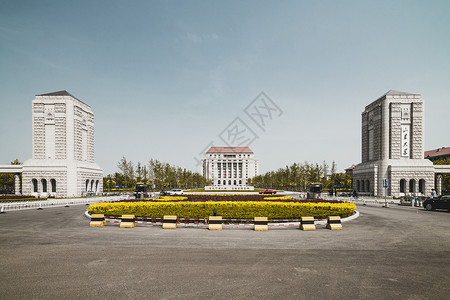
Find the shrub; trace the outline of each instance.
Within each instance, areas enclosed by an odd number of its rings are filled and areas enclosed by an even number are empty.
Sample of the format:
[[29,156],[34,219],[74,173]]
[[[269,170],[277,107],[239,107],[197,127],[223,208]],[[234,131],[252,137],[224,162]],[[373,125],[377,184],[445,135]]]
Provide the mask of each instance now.
[[313,216],[316,218],[325,218],[331,215],[338,215],[342,217],[350,216],[356,210],[356,205],[352,203],[306,203],[284,202],[250,202],[227,201],[213,202],[127,202],[101,203],[91,204],[88,210],[92,213],[98,213],[113,216],[120,216],[124,214],[133,214],[137,216],[161,218],[165,215],[176,215],[180,218],[206,218],[213,214],[213,210],[217,208],[217,215],[221,215],[224,219],[251,219],[257,216],[266,216],[270,219],[296,219],[302,216]]

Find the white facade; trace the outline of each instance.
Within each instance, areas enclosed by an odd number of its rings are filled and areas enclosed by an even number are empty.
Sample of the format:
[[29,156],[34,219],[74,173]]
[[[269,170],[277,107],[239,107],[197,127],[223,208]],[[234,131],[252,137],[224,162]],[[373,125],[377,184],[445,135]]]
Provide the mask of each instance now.
[[37,95],[32,102],[32,136],[33,158],[24,162],[22,170],[22,193],[28,195],[38,195],[44,197],[50,195],[58,197],[76,197],[86,195],[87,191],[98,194],[103,192],[103,171],[94,161],[94,115],[90,107],[65,91],[61,91],[47,94]]
[[213,185],[205,187],[206,190],[253,190],[255,187],[247,185],[249,179],[259,174],[258,173],[258,161],[254,157],[254,153],[247,147],[211,147],[206,153],[206,158],[202,160],[203,175],[207,180],[211,180],[212,184]]

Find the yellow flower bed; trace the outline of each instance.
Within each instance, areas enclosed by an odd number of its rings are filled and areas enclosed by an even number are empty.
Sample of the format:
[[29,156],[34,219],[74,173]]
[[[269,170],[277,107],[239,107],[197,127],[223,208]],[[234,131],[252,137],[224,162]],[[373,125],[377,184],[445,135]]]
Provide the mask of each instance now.
[[281,202],[246,202],[232,201],[214,202],[209,202],[125,202],[101,203],[91,204],[88,210],[92,213],[98,213],[113,216],[120,216],[124,214],[132,214],[143,217],[152,217],[161,218],[165,215],[176,215],[180,218],[206,218],[212,215],[214,209],[217,209],[217,214],[226,219],[251,219],[257,216],[265,216],[271,219],[296,219],[302,216],[312,216],[316,218],[325,218],[331,215],[345,217],[350,216],[356,209],[356,205],[352,203],[309,203]]

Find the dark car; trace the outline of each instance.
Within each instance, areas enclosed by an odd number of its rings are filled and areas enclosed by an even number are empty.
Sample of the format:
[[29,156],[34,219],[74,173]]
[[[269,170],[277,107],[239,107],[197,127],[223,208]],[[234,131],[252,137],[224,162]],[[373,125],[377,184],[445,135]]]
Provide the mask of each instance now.
[[276,194],[276,190],[272,190],[268,189],[269,190],[260,191],[259,194]]
[[430,211],[436,209],[445,209],[450,210],[450,195],[442,195],[438,197],[433,199],[430,198],[426,200],[423,202],[423,206],[426,210]]

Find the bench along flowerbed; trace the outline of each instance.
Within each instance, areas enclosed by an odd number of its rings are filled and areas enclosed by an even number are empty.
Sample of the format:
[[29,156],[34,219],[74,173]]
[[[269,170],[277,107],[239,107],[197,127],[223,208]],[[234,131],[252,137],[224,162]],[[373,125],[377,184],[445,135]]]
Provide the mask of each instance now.
[[221,216],[225,219],[251,219],[257,216],[264,216],[270,219],[297,219],[303,216],[312,216],[319,219],[327,218],[329,216],[334,216],[349,217],[356,209],[356,205],[352,203],[309,203],[289,202],[245,201],[247,202],[233,201],[181,202],[122,202],[100,203],[91,204],[87,210],[92,214],[102,214],[110,216],[120,216],[126,214],[130,214],[141,217],[161,218],[165,215],[175,215],[179,218],[194,218],[203,219],[212,215],[214,209],[217,209],[217,215]]

